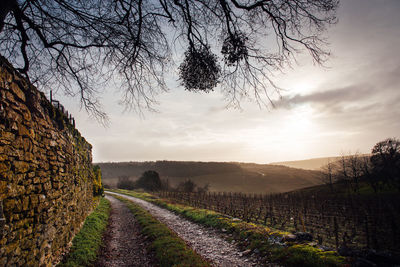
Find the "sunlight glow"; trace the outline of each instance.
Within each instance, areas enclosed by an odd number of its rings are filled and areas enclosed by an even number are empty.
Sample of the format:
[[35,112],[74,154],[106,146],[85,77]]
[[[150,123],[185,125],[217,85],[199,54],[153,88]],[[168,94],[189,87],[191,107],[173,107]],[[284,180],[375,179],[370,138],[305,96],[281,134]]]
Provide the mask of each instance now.
[[244,130],[239,135],[234,137],[238,140],[246,140],[247,151],[247,157],[252,159],[248,161],[260,162],[265,161],[266,158],[292,158],[290,159],[301,158],[306,153],[313,149],[315,145],[312,138],[316,133],[318,127],[313,123],[313,109],[306,105],[305,105],[289,111],[285,111],[278,114],[274,114],[275,119],[271,121],[270,117],[264,121],[259,126]]
[[288,136],[295,137],[299,137],[312,133],[314,129],[313,130],[312,115],[312,108],[308,106],[301,106],[291,113],[290,117],[284,123],[283,129],[282,130],[283,134]]

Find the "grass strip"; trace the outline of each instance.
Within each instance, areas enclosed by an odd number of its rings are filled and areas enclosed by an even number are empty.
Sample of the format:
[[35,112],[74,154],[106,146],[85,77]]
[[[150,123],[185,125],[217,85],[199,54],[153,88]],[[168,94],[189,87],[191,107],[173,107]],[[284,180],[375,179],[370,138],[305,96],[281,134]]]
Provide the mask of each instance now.
[[102,240],[102,236],[108,224],[108,220],[110,211],[110,205],[109,201],[104,198],[101,198],[99,204],[95,209],[86,219],[82,228],[79,233],[75,236],[72,242],[72,246],[68,255],[66,259],[61,263],[56,266],[67,267],[90,266],[93,264],[97,257]]
[[341,256],[336,251],[324,251],[308,244],[286,243],[282,241],[282,237],[288,233],[252,223],[248,223],[211,210],[201,209],[175,203],[167,199],[161,199],[148,193],[125,190],[109,190],[139,198],[152,203],[181,215],[190,220],[200,224],[219,229],[222,231],[231,235],[243,250],[250,250],[267,259],[285,266],[343,266],[347,264],[346,258]]
[[151,241],[150,249],[155,252],[156,258],[161,266],[169,267],[172,266],[192,266],[194,267],[207,266],[211,265],[186,245],[187,244],[165,225],[160,222],[156,219],[147,211],[131,201],[121,197],[113,195],[116,198],[125,203],[137,220],[142,228],[142,233],[148,237]]

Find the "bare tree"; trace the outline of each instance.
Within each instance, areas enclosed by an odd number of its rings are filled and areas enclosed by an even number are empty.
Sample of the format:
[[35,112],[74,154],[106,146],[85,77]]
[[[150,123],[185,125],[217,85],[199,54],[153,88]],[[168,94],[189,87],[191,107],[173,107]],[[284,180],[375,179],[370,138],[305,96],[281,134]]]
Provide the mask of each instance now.
[[372,167],[371,161],[371,157],[369,156],[363,156],[362,159],[362,166],[361,164],[362,169],[362,173],[363,177],[365,180],[371,187],[374,191],[376,194],[380,188],[380,181],[379,176],[374,174]]
[[339,160],[338,161],[338,171],[337,169],[338,176],[338,180],[344,182],[348,182],[348,176],[349,178],[348,171],[348,166],[345,154],[343,152]]
[[333,185],[336,180],[337,173],[336,175],[337,168],[337,164],[335,162],[331,162],[331,160],[328,160],[328,163],[321,168],[322,178],[322,180],[324,183],[329,185],[331,191],[333,192]]
[[358,192],[359,190],[360,185],[360,181],[363,177],[362,158],[358,152],[347,157],[349,173],[351,184],[350,182],[351,187],[354,192]]
[[104,116],[98,101],[98,88],[112,81],[122,85],[123,103],[134,109],[152,108],[157,93],[168,89],[163,77],[171,66],[174,56],[172,52],[185,50],[183,62],[179,68],[180,82],[187,90],[208,92],[219,85],[231,105],[238,105],[243,96],[256,99],[258,104],[270,106],[273,93],[280,93],[271,78],[271,72],[293,61],[296,53],[302,50],[308,51],[316,63],[323,63],[328,55],[322,34],[327,26],[336,22],[335,15],[339,0],[131,0],[3,0],[0,15],[0,52],[41,88],[57,87],[70,94],[79,96],[82,104],[88,111],[100,117]]

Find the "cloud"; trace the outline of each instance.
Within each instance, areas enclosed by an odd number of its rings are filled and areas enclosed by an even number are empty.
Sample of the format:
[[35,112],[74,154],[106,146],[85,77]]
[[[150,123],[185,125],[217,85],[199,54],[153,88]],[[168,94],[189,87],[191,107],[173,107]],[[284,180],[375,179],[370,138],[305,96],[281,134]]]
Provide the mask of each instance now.
[[[357,63],[354,63],[357,67],[348,72],[346,80],[337,80],[333,78],[326,80],[311,92],[304,94],[299,94],[284,96],[276,105],[278,108],[289,109],[289,110],[301,105],[308,104],[318,111],[333,112],[343,112],[355,107],[359,109],[376,105],[381,106],[393,107],[396,103],[392,100],[400,98],[400,65],[398,62],[386,61],[382,57],[380,63],[374,62],[357,66]],[[332,87],[335,83],[340,84],[340,81],[351,85]]]
[[277,105],[279,107],[284,107],[289,108],[294,105],[298,105],[307,103],[312,104],[335,105],[338,103],[342,103],[358,101],[362,100],[371,96],[372,93],[373,95],[375,90],[373,87],[366,85],[355,85],[347,87],[334,89],[324,91],[319,91],[304,95],[297,94],[291,97],[287,97],[282,99]]

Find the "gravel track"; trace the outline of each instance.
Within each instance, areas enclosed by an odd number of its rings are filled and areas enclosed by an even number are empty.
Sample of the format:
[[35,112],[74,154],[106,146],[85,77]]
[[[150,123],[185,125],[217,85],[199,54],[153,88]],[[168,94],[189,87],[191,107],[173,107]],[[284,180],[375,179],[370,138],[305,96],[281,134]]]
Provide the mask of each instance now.
[[153,256],[148,254],[146,250],[149,241],[146,241],[144,236],[140,232],[141,229],[135,218],[126,205],[120,201],[110,196],[105,196],[111,202],[111,210],[109,224],[106,230],[106,234],[103,238],[103,246],[100,251],[98,262],[93,266],[104,267],[115,267],[142,266],[140,267],[156,266]]
[[105,192],[109,195],[118,195],[135,203],[145,209],[157,219],[166,225],[188,244],[191,248],[204,258],[211,262],[213,266],[231,267],[236,266],[246,267],[249,266],[257,266],[268,265],[268,263],[261,264],[257,259],[248,257],[248,255],[244,255],[235,245],[228,242],[215,230],[201,226],[171,212],[146,201],[133,197],[111,192]]

